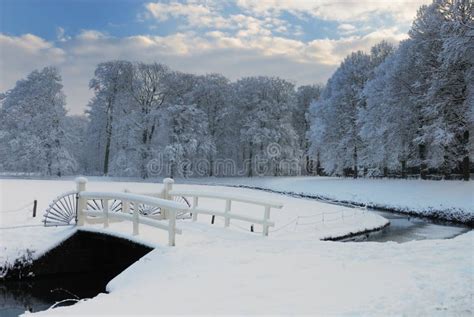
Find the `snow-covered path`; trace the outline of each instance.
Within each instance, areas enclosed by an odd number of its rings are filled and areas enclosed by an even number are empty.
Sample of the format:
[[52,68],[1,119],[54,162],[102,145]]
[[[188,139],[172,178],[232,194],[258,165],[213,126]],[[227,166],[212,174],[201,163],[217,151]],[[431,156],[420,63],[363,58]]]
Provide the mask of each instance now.
[[395,179],[359,179],[328,177],[237,177],[233,178],[199,178],[187,180],[186,182],[206,184],[239,185],[262,188],[277,191],[326,198],[333,200],[350,202],[372,206],[378,208],[386,208],[403,212],[412,212],[420,215],[435,216],[449,220],[466,222],[471,221],[474,225],[474,182],[456,181],[399,180]]

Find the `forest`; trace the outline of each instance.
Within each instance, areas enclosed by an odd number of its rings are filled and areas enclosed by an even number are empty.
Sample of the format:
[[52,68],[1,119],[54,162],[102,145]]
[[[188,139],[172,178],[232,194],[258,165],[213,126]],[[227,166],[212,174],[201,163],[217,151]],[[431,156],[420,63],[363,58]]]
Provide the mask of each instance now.
[[37,70],[17,82],[14,88],[0,95],[0,173],[29,173],[58,176],[76,174],[121,176],[145,178],[149,177],[322,175],[361,177],[412,177],[469,180],[474,156],[474,143],[472,136],[474,125],[474,12],[472,1],[449,1],[445,0],[421,7],[405,40],[396,45],[384,41],[376,45],[368,52],[357,51],[346,57],[325,84],[297,86],[290,81],[276,77],[247,77],[232,81],[219,74],[196,75],[173,70],[163,64],[120,60],[106,61],[98,65],[88,86],[94,93],[83,116],[68,116],[60,71],[52,66]]

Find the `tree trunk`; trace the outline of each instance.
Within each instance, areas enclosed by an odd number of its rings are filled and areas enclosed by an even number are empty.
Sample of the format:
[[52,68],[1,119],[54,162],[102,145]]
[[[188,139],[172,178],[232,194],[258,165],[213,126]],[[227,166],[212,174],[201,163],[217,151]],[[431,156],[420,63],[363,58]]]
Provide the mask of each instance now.
[[357,148],[356,146],[354,147],[353,160],[354,165],[353,168],[354,173],[353,177],[354,179],[358,178],[358,161]]
[[106,131],[106,142],[104,158],[104,164],[103,173],[106,177],[108,175],[109,167],[109,157],[110,153],[111,135],[111,125],[109,121],[107,122]]
[[209,172],[208,174],[210,177],[214,176],[214,163],[212,155],[209,158]]
[[252,171],[253,167],[252,164],[253,156],[252,147],[252,143],[249,143],[249,162],[248,177],[252,177],[253,175],[253,169]]
[[147,136],[148,132],[146,128],[143,132],[142,137],[142,144],[143,146],[141,150],[141,175],[143,179],[147,178],[148,174],[147,169],[147,160],[148,156],[147,149]]
[[[113,110],[114,97],[110,97],[112,98],[108,98],[107,111],[106,133],[106,142],[104,158],[104,164],[103,173],[106,177],[107,176],[109,171],[109,163],[110,149],[112,132]],[[113,92],[114,96],[117,90],[115,88]]]
[[46,150],[47,168],[47,175],[50,176],[52,175],[52,159],[51,146],[50,144],[46,144],[45,146]]
[[402,178],[404,178],[405,180],[406,176],[406,160],[402,160],[401,163],[401,174]]
[[317,157],[316,170],[316,174],[319,176],[321,176],[321,165],[320,158],[320,154],[318,151]]
[[175,170],[175,165],[172,161],[172,163],[170,163],[170,167],[169,172],[170,170],[169,178],[173,179],[174,178]]
[[[315,172],[315,162],[308,154],[306,157],[306,165],[305,169],[306,175],[310,175],[312,176],[316,174],[320,175],[319,174],[317,170]],[[317,160],[319,161],[319,152],[317,156],[318,158]]]
[[463,137],[463,141],[466,152],[464,157],[462,161],[462,172],[463,180],[465,181],[469,181],[470,179],[470,165],[469,152],[467,149],[469,142],[469,132],[468,130],[464,132]]
[[426,152],[425,154],[426,148],[424,144],[420,144],[419,147],[420,168],[420,175],[421,179],[427,179],[427,172],[426,157]]
[[444,161],[441,167],[441,171],[443,175],[445,180],[447,180],[451,179],[451,174],[452,170],[449,163],[449,157],[447,153],[449,152],[449,150],[448,146],[444,146],[444,158],[443,156]]

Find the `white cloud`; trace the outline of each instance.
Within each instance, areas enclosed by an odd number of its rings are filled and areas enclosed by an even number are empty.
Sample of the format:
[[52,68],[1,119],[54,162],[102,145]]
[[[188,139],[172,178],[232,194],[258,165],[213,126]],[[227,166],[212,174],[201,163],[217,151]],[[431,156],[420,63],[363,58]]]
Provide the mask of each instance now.
[[350,36],[337,39],[319,39],[308,42],[274,35],[269,32],[265,23],[273,23],[272,20],[256,19],[243,15],[234,15],[231,22],[238,26],[238,30],[210,31],[204,34],[188,31],[162,36],[139,35],[120,38],[116,38],[94,30],[84,30],[77,36],[54,43],[30,34],[17,37],[0,34],[1,59],[0,66],[2,73],[0,85],[0,91],[4,91],[14,86],[16,80],[26,76],[30,71],[50,65],[60,66],[62,72],[69,109],[74,113],[81,113],[92,95],[87,86],[98,63],[113,59],[125,59],[133,61],[158,62],[166,64],[174,69],[194,73],[205,73],[216,72],[221,73],[233,79],[243,76],[262,75],[280,76],[301,84],[324,82],[347,54],[354,50],[368,50],[371,46],[384,39],[395,42],[407,37],[395,28],[383,29],[361,36]]
[[373,0],[369,1],[351,0],[315,0],[311,1],[305,0],[294,0],[290,1],[284,0],[237,0],[238,6],[250,13],[262,16],[279,15],[284,11],[289,12],[297,16],[308,15],[326,20],[351,22],[352,21],[365,21],[377,14],[389,14],[398,22],[408,22],[412,20],[416,14],[416,10],[423,4],[431,3],[431,0]]
[[295,33],[298,31],[289,22],[277,17],[257,17],[240,13],[232,14],[224,14],[221,6],[217,3],[200,0],[183,3],[174,2],[168,3],[149,3],[145,4],[145,14],[141,14],[141,19],[154,19],[160,22],[166,21],[172,18],[183,18],[186,23],[180,25],[180,29],[210,28],[218,30],[235,30],[235,32],[240,32],[240,36],[259,34],[271,34],[273,30],[280,33]]
[[106,34],[96,30],[82,30],[77,37],[78,39],[87,41],[94,40],[98,40],[107,38],[107,36]]
[[5,35],[0,33],[0,68],[1,72],[0,79],[0,91],[4,91],[12,87],[16,81],[25,76],[34,69],[50,65],[56,65],[62,63],[66,58],[66,52],[60,48],[56,47],[54,44],[32,34],[26,34],[18,37]]
[[351,34],[358,30],[357,29],[354,25],[346,23],[341,23],[337,28],[340,33],[345,35],[347,34]]
[[334,65],[338,64],[348,55],[352,52],[359,50],[368,52],[371,47],[383,40],[393,43],[397,43],[407,38],[407,34],[399,33],[396,28],[391,28],[375,31],[363,36],[352,36],[335,40],[328,39],[314,40],[308,43],[305,52],[308,58],[313,58],[325,64]]
[[61,27],[57,27],[56,32],[56,37],[59,42],[64,42],[70,39],[71,37],[67,35],[66,34],[65,29]]
[[161,3],[147,3],[145,7],[151,16],[159,21],[165,21],[172,17],[176,18],[180,17],[184,17],[191,27],[205,27],[226,28],[230,26],[229,21],[224,18],[215,12],[211,7],[200,4],[187,3],[187,4],[174,2],[170,3]]

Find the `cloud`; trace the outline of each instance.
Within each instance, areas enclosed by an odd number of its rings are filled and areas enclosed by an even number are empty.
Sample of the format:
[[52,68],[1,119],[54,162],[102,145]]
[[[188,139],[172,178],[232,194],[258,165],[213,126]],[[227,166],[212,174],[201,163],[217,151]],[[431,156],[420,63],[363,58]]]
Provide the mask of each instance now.
[[186,4],[174,2],[172,3],[161,3],[148,3],[144,5],[147,11],[151,16],[159,21],[165,21],[172,17],[177,18],[182,17],[186,19],[190,27],[203,27],[226,28],[230,27],[229,21],[224,18],[212,9],[212,7],[201,4],[186,3]]
[[163,36],[139,35],[117,38],[95,30],[84,30],[77,35],[57,42],[49,42],[39,37],[29,34],[17,37],[0,34],[2,80],[0,84],[0,91],[4,91],[14,86],[16,80],[26,76],[30,71],[50,65],[60,66],[69,109],[75,114],[81,113],[92,96],[92,92],[88,90],[88,82],[92,77],[97,64],[104,61],[116,59],[125,59],[133,61],[154,62],[164,63],[177,70],[199,74],[218,72],[234,80],[243,76],[262,75],[279,76],[300,84],[317,83],[324,82],[347,54],[354,50],[369,50],[371,46],[384,39],[394,42],[404,39],[406,35],[399,32],[397,28],[381,29],[362,36],[353,35],[336,39],[318,39],[307,42],[282,36],[276,36],[269,32],[265,23],[273,23],[271,19],[256,19],[243,15],[234,15],[232,22],[239,27],[235,30],[213,30],[202,34],[190,30]]
[[283,12],[288,12],[298,16],[307,15],[327,20],[344,22],[365,21],[376,15],[387,14],[391,16],[398,22],[403,23],[410,22],[414,17],[418,8],[423,4],[429,4],[432,0],[381,0],[371,1],[349,0],[316,0],[312,1],[302,0],[294,0],[290,1],[280,0],[237,0],[237,5],[244,10],[249,13],[261,16],[279,16]]
[[108,37],[106,34],[96,30],[82,30],[77,37],[78,39],[86,41],[91,40],[93,41],[96,40],[104,39]]
[[59,42],[64,42],[70,39],[71,37],[66,35],[65,30],[65,29],[61,27],[57,27],[56,30],[56,37]]
[[357,29],[354,25],[346,23],[341,23],[337,28],[340,33],[344,35],[351,34],[357,31]]
[[140,14],[141,20],[155,20],[159,22],[163,22],[173,18],[183,18],[185,23],[180,23],[181,30],[203,28],[218,30],[233,30],[240,33],[241,36],[260,33],[268,35],[274,31],[278,33],[293,34],[301,33],[301,31],[284,19],[269,16],[265,17],[257,17],[240,13],[228,14],[222,7],[222,3],[197,0],[192,2],[184,3],[173,2],[169,3],[158,2],[145,4],[145,13]]
[[395,44],[407,38],[408,34],[399,33],[396,28],[390,28],[388,29],[384,29],[372,32],[363,36],[352,36],[336,40],[330,39],[320,39],[309,42],[306,48],[306,55],[319,61],[323,64],[334,65],[338,64],[348,55],[352,52],[360,50],[363,51],[368,52],[371,47],[384,40]]
[[8,36],[0,33],[0,69],[2,73],[0,76],[0,91],[4,91],[12,87],[16,81],[26,76],[30,72],[35,69],[49,65],[55,65],[60,64],[66,60],[66,53],[63,49],[56,47],[54,43],[45,40],[37,36],[31,34],[27,34],[20,36]]

